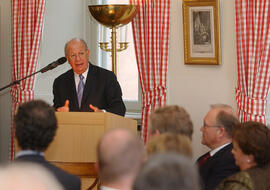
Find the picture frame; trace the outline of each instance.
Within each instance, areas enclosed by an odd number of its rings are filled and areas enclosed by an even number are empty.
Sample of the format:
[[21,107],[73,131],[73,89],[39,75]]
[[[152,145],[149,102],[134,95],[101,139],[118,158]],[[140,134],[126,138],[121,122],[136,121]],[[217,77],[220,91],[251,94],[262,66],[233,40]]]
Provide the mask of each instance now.
[[183,18],[183,24],[184,46],[184,56],[185,64],[190,64],[213,65],[217,65],[221,64],[220,41],[220,30],[219,7],[219,0],[182,0]]

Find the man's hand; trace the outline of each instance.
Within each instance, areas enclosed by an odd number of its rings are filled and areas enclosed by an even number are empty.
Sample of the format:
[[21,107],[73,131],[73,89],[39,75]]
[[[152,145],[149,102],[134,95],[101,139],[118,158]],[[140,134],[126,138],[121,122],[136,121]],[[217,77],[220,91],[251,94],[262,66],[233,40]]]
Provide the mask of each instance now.
[[66,100],[65,103],[66,104],[62,107],[57,108],[57,111],[60,112],[69,112],[69,100]]
[[103,112],[103,111],[99,109],[100,108],[94,106],[91,104],[89,105],[90,109],[91,109],[95,112]]

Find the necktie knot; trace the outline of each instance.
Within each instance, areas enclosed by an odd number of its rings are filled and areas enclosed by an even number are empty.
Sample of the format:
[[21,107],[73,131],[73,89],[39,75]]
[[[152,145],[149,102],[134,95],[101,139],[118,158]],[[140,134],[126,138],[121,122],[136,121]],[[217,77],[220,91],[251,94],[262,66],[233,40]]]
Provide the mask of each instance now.
[[84,78],[84,77],[81,73],[79,76],[80,80],[83,80]]
[[211,156],[209,152],[200,160],[199,164],[200,168]]

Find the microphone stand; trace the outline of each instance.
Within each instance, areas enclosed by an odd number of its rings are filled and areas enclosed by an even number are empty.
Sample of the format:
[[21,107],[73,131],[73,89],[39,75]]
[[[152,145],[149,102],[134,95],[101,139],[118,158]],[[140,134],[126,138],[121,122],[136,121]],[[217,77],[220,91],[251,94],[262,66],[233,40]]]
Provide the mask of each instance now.
[[0,92],[3,90],[16,84],[20,84],[20,81],[24,80],[40,72],[45,73],[43,72],[47,72],[47,71],[52,69],[56,67],[48,67],[49,65],[45,67],[36,72],[29,75],[25,77],[12,82],[9,84],[1,88],[0,87]]

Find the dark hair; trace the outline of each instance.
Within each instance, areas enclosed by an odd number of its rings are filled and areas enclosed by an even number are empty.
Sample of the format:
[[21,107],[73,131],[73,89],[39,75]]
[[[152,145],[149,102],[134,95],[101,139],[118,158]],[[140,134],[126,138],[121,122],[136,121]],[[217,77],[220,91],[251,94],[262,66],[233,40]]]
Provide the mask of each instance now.
[[195,166],[190,159],[185,158],[185,157],[178,154],[172,153],[159,153],[151,156],[143,166],[141,170],[138,174],[133,185],[133,190],[165,190],[169,189],[186,190],[199,190],[199,183],[197,171],[195,168]]
[[17,139],[19,146],[24,150],[29,149],[39,151],[45,151],[48,146],[53,139],[55,135],[57,127],[57,123],[55,114],[55,110],[47,103],[41,100],[34,100],[27,102],[20,105],[17,113],[14,118],[15,126],[15,135]]
[[251,121],[247,122],[245,122],[238,125],[237,125],[233,131],[233,141],[235,141],[239,146],[243,153],[247,155],[253,155],[254,159],[258,166],[263,166],[268,163],[269,163],[270,159],[270,130],[262,123]]
[[189,115],[184,108],[183,108],[176,105],[172,106],[166,106],[156,109],[150,116],[150,133],[153,133],[152,134],[157,130],[161,133],[169,132],[178,134],[182,134],[187,136],[191,139],[192,138],[193,128],[193,124],[191,120]]

